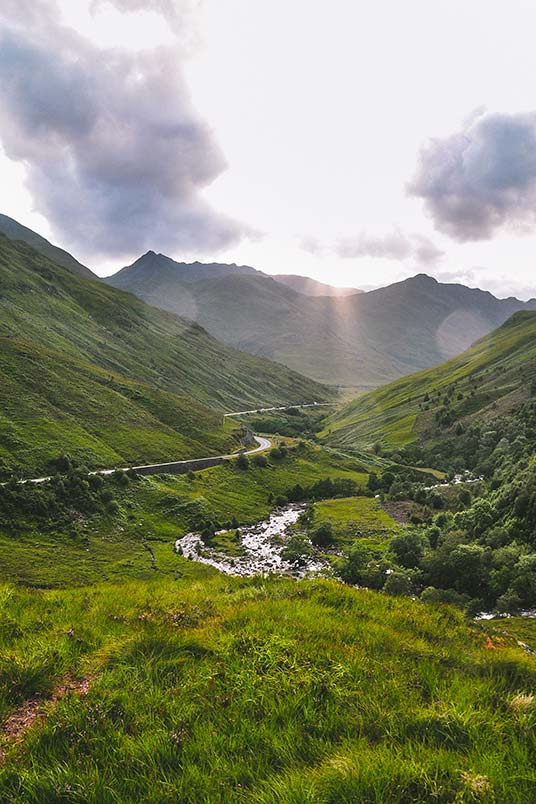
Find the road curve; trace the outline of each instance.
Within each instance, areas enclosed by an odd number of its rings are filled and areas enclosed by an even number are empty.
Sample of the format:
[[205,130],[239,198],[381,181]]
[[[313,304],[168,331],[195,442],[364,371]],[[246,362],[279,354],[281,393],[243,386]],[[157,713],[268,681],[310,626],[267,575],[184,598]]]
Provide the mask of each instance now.
[[313,402],[311,403],[307,403],[274,407],[267,407],[224,414],[224,418],[228,417],[232,417],[250,414],[287,410],[290,408],[300,408],[333,406],[335,403],[325,403]]
[[[130,467],[122,467],[118,470],[127,471],[131,469],[142,474],[157,474],[159,469],[162,472],[176,472],[182,468],[183,471],[195,470],[196,465],[198,469],[207,468],[212,465],[216,465],[224,460],[238,457],[239,454],[252,455],[267,450],[272,446],[272,442],[267,438],[259,436],[254,436],[258,446],[245,452],[235,453],[219,456],[211,456],[204,458],[191,459]],[[318,407],[332,404],[314,402],[297,405],[288,405],[277,407],[267,407],[224,414],[224,418],[255,413],[260,413],[281,410],[286,410],[290,407],[297,408]],[[41,483],[51,479],[50,475],[45,477],[20,480],[19,483]],[[88,472],[91,475],[109,475],[119,469],[115,468]]]

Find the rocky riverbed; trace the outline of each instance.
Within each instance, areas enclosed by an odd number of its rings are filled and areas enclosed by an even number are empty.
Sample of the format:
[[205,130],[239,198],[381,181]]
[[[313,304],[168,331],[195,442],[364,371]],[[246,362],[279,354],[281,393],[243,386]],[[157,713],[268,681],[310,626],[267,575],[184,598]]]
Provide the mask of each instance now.
[[199,533],[189,533],[177,540],[174,548],[185,557],[214,567],[227,574],[239,576],[249,576],[272,573],[288,575],[298,578],[320,573],[327,568],[327,563],[315,556],[305,558],[299,562],[290,562],[284,559],[282,553],[291,534],[290,527],[296,523],[305,506],[298,504],[292,504],[283,508],[275,509],[268,519],[249,527],[239,528],[241,555],[231,557],[204,544]]

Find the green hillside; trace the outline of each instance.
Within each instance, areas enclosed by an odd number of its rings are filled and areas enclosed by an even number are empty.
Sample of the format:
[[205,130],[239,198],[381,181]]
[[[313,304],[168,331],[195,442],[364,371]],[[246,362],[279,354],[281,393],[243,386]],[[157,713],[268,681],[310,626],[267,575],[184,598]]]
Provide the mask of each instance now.
[[0,464],[3,474],[44,472],[48,461],[64,451],[92,467],[155,461],[219,453],[231,446],[231,432],[222,428],[221,412],[261,405],[320,400],[331,395],[327,389],[279,365],[243,354],[216,341],[197,325],[151,307],[134,297],[98,282],[77,277],[24,244],[0,235]]
[[412,443],[427,445],[428,451],[433,451],[433,443],[455,440],[463,441],[461,435],[475,422],[481,424],[512,413],[535,394],[536,386],[536,312],[520,312],[490,335],[483,338],[463,354],[436,367],[401,379],[375,391],[360,397],[332,415],[327,422],[322,436],[328,443],[347,448],[371,449],[374,444],[380,444],[384,450],[397,450]]
[[49,258],[56,264],[68,269],[73,273],[86,278],[96,279],[96,277],[90,269],[83,265],[68,252],[52,244],[47,240],[32,230],[22,225],[15,220],[5,215],[0,214],[0,232],[12,240],[22,241],[33,248],[42,255]]

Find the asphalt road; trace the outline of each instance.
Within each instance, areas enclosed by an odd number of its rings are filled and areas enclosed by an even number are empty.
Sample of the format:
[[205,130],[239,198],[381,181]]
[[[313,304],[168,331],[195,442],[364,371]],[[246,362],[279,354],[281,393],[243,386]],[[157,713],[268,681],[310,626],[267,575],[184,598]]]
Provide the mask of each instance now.
[[[168,472],[172,466],[178,467],[182,465],[209,460],[227,459],[238,457],[239,452],[231,454],[218,456],[207,456],[207,458],[192,459],[180,461],[168,461],[164,463],[135,466],[133,467],[122,467],[123,471],[130,469],[137,470],[144,470],[157,469],[160,467],[166,467]],[[285,410],[291,407],[299,408],[316,407],[326,403],[315,403],[306,403],[299,405],[289,405],[278,407],[269,407],[224,414],[224,418],[228,417],[244,415],[254,413],[260,413],[279,410]],[[272,442],[267,438],[259,436],[254,436],[258,446],[252,449],[241,453],[249,456],[268,449],[272,446]],[[22,483],[41,483],[50,479],[50,476],[18,481]],[[93,474],[109,475],[118,469],[99,470],[88,473]]]

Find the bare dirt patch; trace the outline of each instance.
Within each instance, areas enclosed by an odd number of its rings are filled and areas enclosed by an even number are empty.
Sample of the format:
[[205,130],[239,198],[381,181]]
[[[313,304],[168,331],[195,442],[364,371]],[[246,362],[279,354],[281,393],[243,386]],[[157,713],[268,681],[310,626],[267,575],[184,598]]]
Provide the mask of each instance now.
[[68,694],[82,696],[88,693],[92,679],[74,680],[67,676],[49,698],[36,698],[28,700],[7,718],[2,727],[0,734],[0,764],[4,761],[8,749],[22,740],[26,732],[38,721],[44,720],[51,712],[56,704]]
[[415,503],[411,501],[385,501],[380,504],[381,508],[393,519],[400,524],[407,524],[409,520],[410,515],[416,511]]

